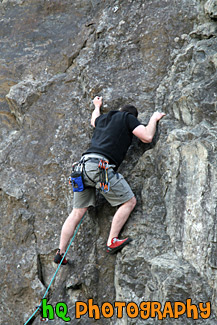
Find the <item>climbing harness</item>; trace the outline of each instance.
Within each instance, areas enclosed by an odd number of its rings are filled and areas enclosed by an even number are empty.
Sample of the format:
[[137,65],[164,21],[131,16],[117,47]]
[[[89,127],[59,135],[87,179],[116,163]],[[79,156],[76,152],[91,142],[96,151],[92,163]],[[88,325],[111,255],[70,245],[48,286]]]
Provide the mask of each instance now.
[[110,184],[108,178],[108,172],[109,164],[107,160],[102,160],[102,158],[99,162],[98,167],[100,171],[100,187],[103,192],[106,193],[108,192],[110,188]]
[[87,159],[82,158],[79,162],[76,162],[72,164],[72,170],[71,175],[69,178],[69,183],[71,186],[72,184],[73,192],[80,192],[84,190],[85,188],[83,177],[83,172],[84,172],[88,179],[93,183],[95,183],[88,175],[85,169],[85,162],[88,161],[96,162],[98,163],[100,182],[100,189],[105,193],[106,193],[110,190],[110,185],[108,175],[108,170],[110,166],[115,167],[114,165],[109,165],[109,163],[107,160],[103,159],[93,158],[91,157]]
[[[72,238],[67,248],[65,253],[62,258],[54,275],[50,282],[46,291],[42,299],[43,300],[46,296],[50,288],[52,283],[55,278],[62,263],[73,241],[77,233],[84,218],[86,213],[85,213],[82,218],[76,229]],[[36,307],[36,310],[32,315],[27,321],[24,325],[27,325],[31,319],[35,316],[35,314],[39,311],[41,315],[41,321],[47,321],[45,320],[47,319],[43,318],[42,311],[42,301],[39,306]]]

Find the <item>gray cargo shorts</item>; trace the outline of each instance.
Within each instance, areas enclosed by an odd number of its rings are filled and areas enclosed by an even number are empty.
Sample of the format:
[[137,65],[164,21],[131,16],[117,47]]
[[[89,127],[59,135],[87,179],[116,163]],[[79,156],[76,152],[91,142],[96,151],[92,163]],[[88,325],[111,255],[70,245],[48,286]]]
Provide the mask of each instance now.
[[[108,172],[108,177],[110,185],[109,191],[105,194],[100,188],[100,171],[98,167],[99,161],[95,161],[87,160],[85,163],[85,170],[83,173],[84,183],[86,187],[84,191],[80,192],[74,192],[73,201],[73,208],[85,208],[91,206],[95,206],[96,198],[96,189],[100,191],[100,192],[105,198],[112,206],[117,206],[122,204],[130,200],[134,195],[129,185],[122,175],[118,173],[115,173],[114,168],[113,170],[114,165],[109,165]],[[90,158],[108,160],[107,158],[97,154],[88,154],[84,156],[84,160]]]

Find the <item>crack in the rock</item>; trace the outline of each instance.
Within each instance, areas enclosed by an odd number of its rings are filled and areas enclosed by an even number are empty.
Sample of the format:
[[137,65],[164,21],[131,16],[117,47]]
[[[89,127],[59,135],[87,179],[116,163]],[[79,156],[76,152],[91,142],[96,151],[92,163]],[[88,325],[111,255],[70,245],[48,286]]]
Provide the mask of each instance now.
[[87,36],[83,42],[78,48],[72,55],[68,57],[68,65],[64,72],[65,74],[68,70],[73,64],[75,60],[80,54],[80,53],[86,46],[88,40],[90,36],[94,34],[95,30],[95,27],[93,27],[93,24],[91,24],[87,27],[89,27],[90,25],[91,29]]

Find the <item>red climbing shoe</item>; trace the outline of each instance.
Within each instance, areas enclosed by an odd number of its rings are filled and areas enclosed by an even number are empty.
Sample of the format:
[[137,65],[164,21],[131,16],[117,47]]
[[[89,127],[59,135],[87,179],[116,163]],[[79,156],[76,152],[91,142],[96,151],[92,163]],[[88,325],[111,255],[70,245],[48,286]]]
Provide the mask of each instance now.
[[[64,253],[60,254],[60,250],[59,248],[54,258],[54,262],[57,264],[60,264],[61,260],[62,260]],[[64,256],[64,258],[61,264],[62,265],[66,265],[68,262]]]
[[132,239],[131,238],[127,238],[123,240],[120,240],[116,237],[112,239],[111,244],[110,246],[107,246],[107,251],[109,254],[113,254],[120,250],[126,245],[132,241]]

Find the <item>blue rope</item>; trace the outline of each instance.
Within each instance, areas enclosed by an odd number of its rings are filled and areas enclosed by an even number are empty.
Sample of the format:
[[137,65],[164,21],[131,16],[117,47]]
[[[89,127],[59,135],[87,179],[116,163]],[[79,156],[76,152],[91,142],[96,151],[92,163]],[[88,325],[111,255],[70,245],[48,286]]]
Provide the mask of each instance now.
[[[54,275],[50,282],[50,283],[42,299],[43,300],[46,296],[50,288],[53,281],[56,276],[61,265],[70,247],[75,237],[82,222],[84,218],[86,213],[85,213],[82,218],[76,229],[72,238],[67,248],[65,253],[62,258]],[[40,308],[42,304],[42,301],[39,306],[38,306],[36,310],[32,315],[27,321],[24,325],[27,325],[28,323],[34,316]]]

